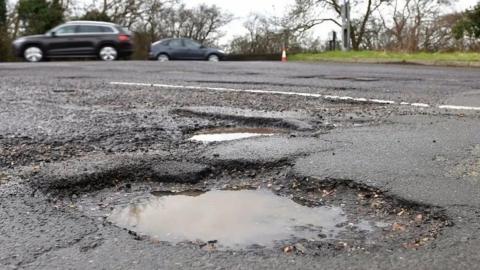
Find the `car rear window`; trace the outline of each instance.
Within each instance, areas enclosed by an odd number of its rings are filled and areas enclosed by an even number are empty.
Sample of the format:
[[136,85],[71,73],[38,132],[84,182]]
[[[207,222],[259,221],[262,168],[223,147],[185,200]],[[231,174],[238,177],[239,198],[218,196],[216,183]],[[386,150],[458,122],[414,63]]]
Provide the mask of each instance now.
[[128,35],[132,35],[132,32],[126,27],[121,27],[123,26],[116,25],[117,30],[122,33]]
[[102,32],[107,33],[112,33],[115,31],[110,27],[102,26],[100,27],[102,31]]
[[202,46],[201,45],[201,44],[198,43],[192,40],[188,39],[184,39],[184,42],[187,47],[196,49]]

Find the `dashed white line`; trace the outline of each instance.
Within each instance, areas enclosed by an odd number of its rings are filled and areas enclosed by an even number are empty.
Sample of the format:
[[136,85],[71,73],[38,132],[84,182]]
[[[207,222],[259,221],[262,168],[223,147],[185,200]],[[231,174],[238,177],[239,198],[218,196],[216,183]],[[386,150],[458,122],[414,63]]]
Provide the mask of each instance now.
[[373,99],[369,99],[370,102],[382,104],[394,104],[397,102],[388,100]]
[[412,103],[409,105],[416,107],[422,107],[426,108],[431,107],[429,104],[419,103]]
[[177,89],[203,90],[225,92],[241,92],[245,93],[268,94],[309,97],[320,98],[332,101],[347,101],[371,103],[389,105],[400,104],[400,105],[426,108],[435,107],[440,109],[463,110],[469,110],[480,111],[480,107],[449,105],[443,105],[433,106],[429,104],[421,103],[397,102],[389,100],[376,99],[358,98],[346,96],[326,95],[311,93],[298,92],[276,91],[249,89],[240,89],[216,87],[198,86],[179,85],[159,84],[129,82],[128,82],[110,82],[111,85],[136,86],[142,86],[164,88]]
[[461,106],[451,105],[441,105],[437,107],[441,109],[461,110],[471,110],[480,111],[480,107]]

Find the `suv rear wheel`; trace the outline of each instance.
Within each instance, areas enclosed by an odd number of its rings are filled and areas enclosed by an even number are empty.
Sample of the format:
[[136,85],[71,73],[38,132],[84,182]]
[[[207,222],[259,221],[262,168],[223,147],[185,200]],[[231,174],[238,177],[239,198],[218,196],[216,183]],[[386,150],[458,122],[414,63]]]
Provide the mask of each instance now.
[[43,53],[42,49],[36,46],[28,46],[24,51],[23,55],[24,55],[25,60],[29,62],[38,62],[42,60],[43,58]]
[[117,51],[114,47],[110,46],[103,46],[99,51],[99,56],[101,60],[106,61],[112,61],[116,60],[118,56],[118,52]]

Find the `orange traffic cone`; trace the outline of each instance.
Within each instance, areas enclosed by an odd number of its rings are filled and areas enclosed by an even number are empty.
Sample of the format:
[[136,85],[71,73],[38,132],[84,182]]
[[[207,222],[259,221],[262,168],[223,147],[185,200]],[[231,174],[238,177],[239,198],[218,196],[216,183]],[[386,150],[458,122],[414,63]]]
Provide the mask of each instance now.
[[287,62],[287,55],[286,50],[287,49],[283,48],[281,61],[283,62]]

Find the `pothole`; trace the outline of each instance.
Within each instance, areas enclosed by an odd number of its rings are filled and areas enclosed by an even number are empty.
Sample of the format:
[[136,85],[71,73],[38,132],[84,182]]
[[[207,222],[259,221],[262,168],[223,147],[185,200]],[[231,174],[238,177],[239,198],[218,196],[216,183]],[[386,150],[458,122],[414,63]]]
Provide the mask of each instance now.
[[257,137],[274,136],[272,135],[284,133],[287,131],[281,129],[263,128],[219,128],[217,129],[213,129],[207,130],[193,136],[188,140],[207,143],[238,140],[243,139]]
[[[299,204],[286,197],[278,196],[267,190],[244,190],[238,191],[216,190],[201,194],[197,191],[178,193],[157,193],[158,197],[152,198],[146,202],[115,209],[109,219],[112,223],[138,233],[148,235],[159,241],[165,241],[177,244],[184,241],[197,241],[217,243],[217,248],[224,249],[241,249],[253,246],[273,247],[284,240],[301,239],[308,239],[312,241],[318,241],[337,238],[338,235],[346,230],[343,224],[348,220],[342,208],[331,206],[308,207]],[[374,231],[373,225],[362,219],[358,224],[350,224],[357,227],[361,230]]]
[[334,256],[342,252],[371,253],[380,250],[411,249],[416,250],[432,245],[444,227],[452,225],[440,209],[411,203],[391,197],[375,189],[344,180],[326,180],[288,176],[289,167],[281,166],[255,169],[237,168],[214,171],[201,181],[194,183],[184,182],[130,181],[87,193],[76,195],[70,192],[50,199],[56,208],[79,211],[87,215],[124,229],[137,240],[142,240],[161,245],[175,245],[179,247],[197,246],[208,251],[262,252],[291,252],[321,256]]

